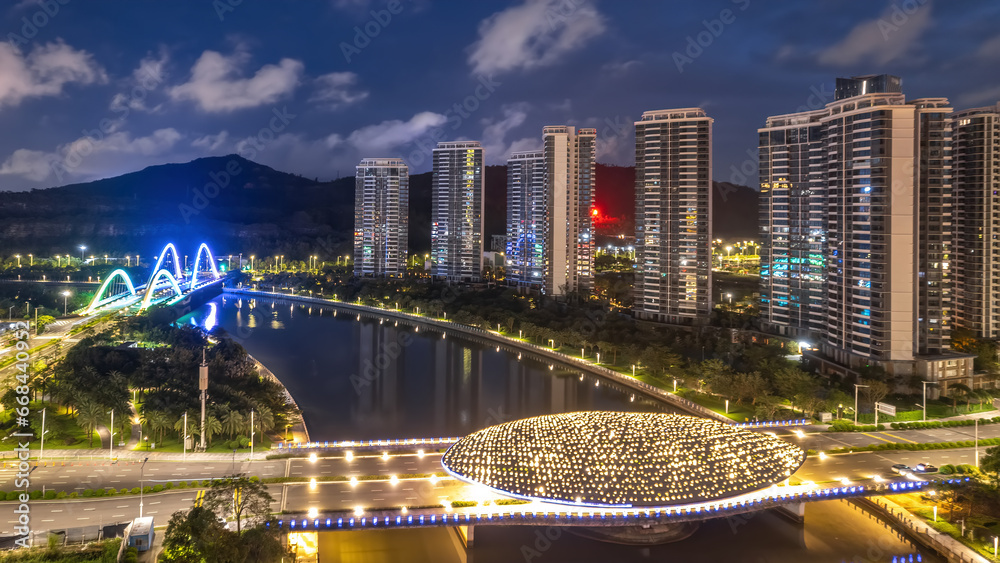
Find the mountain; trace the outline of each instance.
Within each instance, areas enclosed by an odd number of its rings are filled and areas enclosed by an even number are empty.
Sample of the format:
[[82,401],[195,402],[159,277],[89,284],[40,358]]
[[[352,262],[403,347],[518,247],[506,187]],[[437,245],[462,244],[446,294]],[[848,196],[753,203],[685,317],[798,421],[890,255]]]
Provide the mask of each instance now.
[[[209,241],[218,252],[302,257],[319,253],[329,257],[352,253],[354,176],[323,183],[270,168],[235,155],[197,159],[187,163],[158,165],[113,178],[29,192],[4,192],[0,198],[0,240],[14,252],[48,254],[72,252],[81,243],[100,253],[143,252],[173,241],[179,248],[194,248],[200,241]],[[634,168],[597,164],[595,202],[598,213],[597,231],[602,234],[634,233]],[[756,238],[757,191],[743,186],[716,182],[713,211],[716,238]],[[426,253],[430,248],[431,172],[410,176],[410,250]],[[484,239],[486,249],[492,249],[492,235],[503,235],[506,228],[506,167],[487,166],[485,172],[485,196]]]

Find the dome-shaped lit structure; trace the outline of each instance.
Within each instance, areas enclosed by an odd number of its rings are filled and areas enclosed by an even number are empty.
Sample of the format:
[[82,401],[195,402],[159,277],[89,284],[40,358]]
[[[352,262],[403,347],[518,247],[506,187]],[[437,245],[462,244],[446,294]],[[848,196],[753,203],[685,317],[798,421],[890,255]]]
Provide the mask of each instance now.
[[577,412],[523,419],[483,429],[460,440],[443,455],[442,466],[457,478],[487,487],[510,496],[551,502],[597,506],[662,506],[693,503],[726,498],[766,488],[791,476],[805,461],[805,451],[770,434],[744,430],[725,423],[697,417],[655,413]]

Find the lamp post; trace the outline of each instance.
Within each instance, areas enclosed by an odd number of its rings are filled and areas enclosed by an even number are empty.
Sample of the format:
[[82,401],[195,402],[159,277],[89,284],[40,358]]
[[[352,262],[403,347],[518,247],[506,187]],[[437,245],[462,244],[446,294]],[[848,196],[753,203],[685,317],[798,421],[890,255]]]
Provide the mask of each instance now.
[[78,247],[81,252],[81,262],[85,261],[84,260],[84,253],[87,248],[85,245],[81,245]]
[[254,269],[254,265],[255,255],[251,255],[250,257],[251,261],[251,267],[250,269],[252,273]]
[[922,381],[923,389],[923,400],[922,405],[923,413],[923,417],[922,421],[926,422],[927,418],[926,409],[926,395],[927,387],[928,383],[932,383],[933,382]]
[[140,469],[140,495],[139,514],[139,518],[142,518],[143,512],[143,472],[145,463],[150,459],[147,456],[142,462]]
[[859,388],[864,387],[869,387],[868,385],[864,385],[854,384],[855,388],[855,409],[854,424],[857,425],[858,419],[858,394]]
[[33,254],[29,254],[29,267],[33,267]]
[[979,468],[979,461],[978,438],[978,423],[979,419],[977,418],[975,421],[975,465],[978,470]]
[[20,268],[21,266],[20,260],[21,256],[20,254],[16,254],[15,257],[17,260],[17,267]]
[[113,441],[115,433],[114,430],[114,409],[110,410],[111,417],[111,421],[109,431],[110,435],[109,444],[109,459],[113,461]]
[[40,439],[40,447],[39,460],[42,460],[44,457],[44,437],[47,432],[45,429],[46,417],[46,408],[43,408],[42,413],[42,419]]
[[64,297],[64,316],[67,316],[67,311],[68,297],[70,293],[68,290],[67,291],[63,291],[62,294]]

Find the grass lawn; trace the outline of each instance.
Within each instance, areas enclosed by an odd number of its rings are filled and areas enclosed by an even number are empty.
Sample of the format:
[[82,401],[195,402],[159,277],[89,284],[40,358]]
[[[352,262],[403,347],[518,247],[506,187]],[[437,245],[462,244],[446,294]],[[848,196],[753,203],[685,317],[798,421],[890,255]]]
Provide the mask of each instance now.
[[[184,451],[183,445],[175,432],[170,432],[166,434],[163,442],[154,441],[151,436],[151,442],[155,442],[155,448],[150,447],[149,451],[171,452],[180,453]],[[213,437],[212,444],[207,448],[207,452],[224,453],[234,451],[225,443],[231,440],[228,436],[217,436]],[[266,437],[261,441],[259,437],[255,438],[254,451],[270,450],[271,446],[271,440]],[[143,445],[138,445],[133,449],[136,451],[147,451],[145,435],[143,435]],[[237,449],[237,453],[250,453],[250,447]],[[194,437],[194,444],[198,445],[198,439]]]
[[929,401],[927,405],[927,412],[928,418],[943,418],[972,413],[991,411],[995,411],[992,405],[988,403],[981,405],[973,402],[970,409],[964,402],[959,402],[957,409],[953,408],[951,402],[931,402]]
[[[92,447],[100,447],[101,443],[98,433],[94,432],[92,446],[85,430],[76,423],[76,419],[67,414],[66,409],[57,406],[50,403],[46,405],[46,437],[45,444],[47,448],[56,449],[88,449]],[[14,425],[12,419],[14,413],[11,409],[0,414],[0,428],[6,429],[4,435],[6,436],[13,432],[23,431],[27,432],[32,431],[27,427],[22,429]],[[0,451],[13,451],[17,446],[16,437],[10,437],[0,440]],[[40,422],[42,405],[38,401],[30,404],[32,419],[37,418]],[[30,442],[30,448],[33,455],[37,455],[41,440],[35,439]]]
[[734,402],[730,401],[728,415],[725,411],[725,400],[715,396],[696,392],[692,390],[687,390],[681,396],[723,415],[735,421],[741,422],[752,419],[755,414],[751,405],[738,405]]

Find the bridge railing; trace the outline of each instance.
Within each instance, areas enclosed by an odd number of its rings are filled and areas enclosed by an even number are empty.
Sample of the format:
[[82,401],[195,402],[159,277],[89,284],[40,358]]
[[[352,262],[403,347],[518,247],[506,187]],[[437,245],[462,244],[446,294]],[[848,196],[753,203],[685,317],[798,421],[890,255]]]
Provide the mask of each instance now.
[[445,509],[381,510],[358,514],[344,513],[325,513],[321,515],[288,514],[274,524],[281,530],[293,531],[382,528],[397,528],[469,525],[621,526],[707,520],[774,508],[789,504],[856,497],[877,496],[908,493],[921,490],[931,484],[926,481],[895,481],[868,485],[848,485],[784,493],[779,491],[757,498],[742,500],[725,500],[685,506],[650,508],[613,508],[603,509],[565,505],[547,505],[540,510],[537,505],[510,505],[498,510],[488,511],[472,509]]

